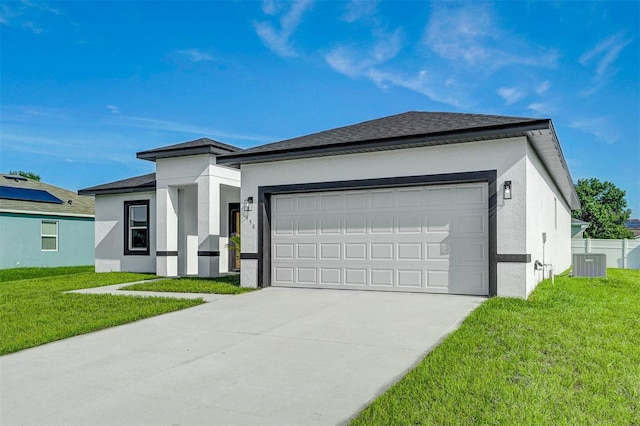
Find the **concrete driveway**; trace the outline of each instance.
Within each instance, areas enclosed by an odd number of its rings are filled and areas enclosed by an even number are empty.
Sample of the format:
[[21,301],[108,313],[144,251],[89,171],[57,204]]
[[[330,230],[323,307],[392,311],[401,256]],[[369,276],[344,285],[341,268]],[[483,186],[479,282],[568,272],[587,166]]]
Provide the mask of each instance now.
[[403,375],[460,323],[485,298],[468,296],[273,288],[237,296],[221,296],[200,306],[61,341],[0,357],[0,423],[4,425],[25,424],[68,425],[192,425],[337,424],[346,422]]

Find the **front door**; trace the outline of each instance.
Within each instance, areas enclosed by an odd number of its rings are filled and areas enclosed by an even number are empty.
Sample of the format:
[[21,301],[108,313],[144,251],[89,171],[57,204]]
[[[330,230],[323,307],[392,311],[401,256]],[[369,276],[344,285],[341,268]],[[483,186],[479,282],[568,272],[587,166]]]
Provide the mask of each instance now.
[[231,237],[240,236],[240,203],[230,203],[229,206],[229,255],[229,271],[231,272],[240,270],[240,247],[235,246],[231,241]]

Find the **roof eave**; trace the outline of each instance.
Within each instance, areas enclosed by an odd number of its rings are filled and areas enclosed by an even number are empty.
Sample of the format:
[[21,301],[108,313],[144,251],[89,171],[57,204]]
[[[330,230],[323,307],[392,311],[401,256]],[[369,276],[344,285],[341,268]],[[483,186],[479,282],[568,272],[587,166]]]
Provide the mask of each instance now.
[[530,131],[527,134],[528,139],[536,152],[541,159],[546,169],[563,196],[569,207],[573,210],[581,208],[581,204],[572,179],[568,166],[566,162],[556,134],[555,130],[551,121],[549,121],[549,125],[547,129],[542,129]]
[[233,153],[218,157],[217,162],[221,164],[238,165],[242,164],[277,161],[304,158],[346,154],[360,152],[368,152],[456,143],[520,136],[524,136],[530,131],[548,128],[551,120],[545,119],[530,122],[526,124],[493,126],[474,130],[452,131],[419,135],[415,135],[404,137],[359,141],[293,149],[286,149],[254,153]]
[[235,152],[230,150],[225,150],[218,147],[210,146],[199,146],[197,147],[179,148],[175,149],[143,151],[136,154],[136,158],[155,162],[158,159],[170,158],[186,156],[208,154],[218,156]]
[[155,182],[153,185],[141,186],[137,187],[121,188],[99,189],[94,189],[90,188],[78,190],[78,195],[97,195],[120,194],[130,193],[149,192],[155,192],[156,188]]

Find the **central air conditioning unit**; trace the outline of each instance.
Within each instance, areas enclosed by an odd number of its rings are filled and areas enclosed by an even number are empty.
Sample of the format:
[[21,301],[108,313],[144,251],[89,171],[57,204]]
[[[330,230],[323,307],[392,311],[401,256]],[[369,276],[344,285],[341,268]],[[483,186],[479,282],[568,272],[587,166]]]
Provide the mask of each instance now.
[[573,263],[573,277],[606,277],[606,254],[592,254],[573,254],[572,265]]

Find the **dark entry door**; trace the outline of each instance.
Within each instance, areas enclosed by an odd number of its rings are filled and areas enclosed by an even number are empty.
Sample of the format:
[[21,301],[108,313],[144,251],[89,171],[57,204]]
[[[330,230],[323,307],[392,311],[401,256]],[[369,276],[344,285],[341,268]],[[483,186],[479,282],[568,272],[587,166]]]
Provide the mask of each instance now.
[[236,246],[231,242],[231,237],[240,236],[240,203],[229,203],[229,225],[228,234],[230,239],[229,242],[229,271],[240,271],[240,248]]

